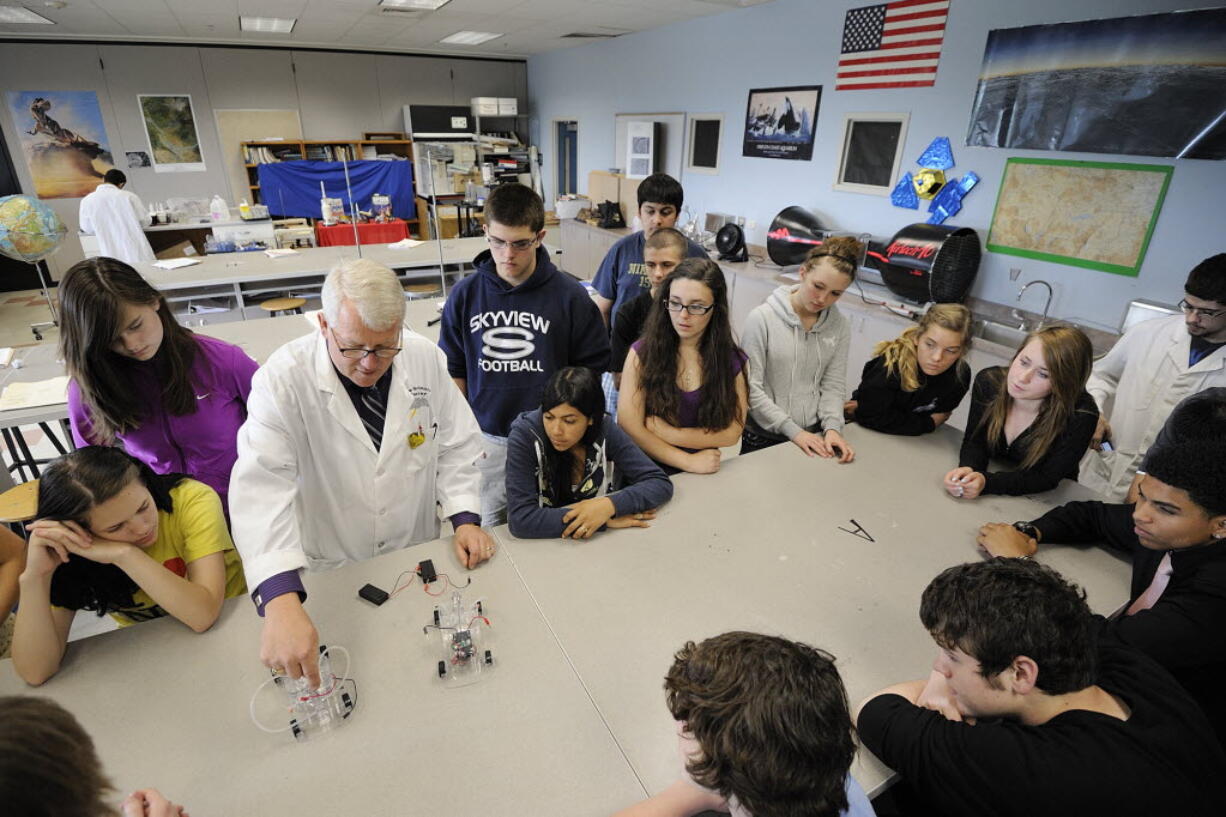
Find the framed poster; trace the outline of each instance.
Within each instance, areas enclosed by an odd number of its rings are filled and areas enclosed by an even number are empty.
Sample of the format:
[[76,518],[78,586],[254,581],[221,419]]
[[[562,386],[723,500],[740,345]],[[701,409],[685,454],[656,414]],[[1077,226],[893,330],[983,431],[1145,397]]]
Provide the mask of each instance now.
[[685,172],[709,175],[719,175],[720,147],[724,116],[720,114],[692,114],[688,117]]
[[820,102],[822,85],[760,89],[750,90],[748,99],[743,142],[743,156],[765,158],[801,160],[810,160],[812,156],[815,124]]
[[1173,172],[1173,166],[1022,158],[1007,160],[986,244],[990,251],[1132,276],[1138,275]]
[[909,121],[909,113],[849,113],[844,116],[842,147],[833,190],[889,196],[898,176]]
[[7,94],[15,129],[32,176],[35,195],[42,199],[82,197],[94,191],[107,171],[114,165],[97,96],[94,91],[18,91]]
[[190,95],[137,95],[149,147],[149,153],[155,173],[205,171]]

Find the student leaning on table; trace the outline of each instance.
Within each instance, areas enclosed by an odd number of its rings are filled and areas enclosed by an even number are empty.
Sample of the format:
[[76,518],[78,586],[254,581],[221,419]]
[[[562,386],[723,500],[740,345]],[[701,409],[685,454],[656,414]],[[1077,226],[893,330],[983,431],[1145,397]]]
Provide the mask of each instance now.
[[[1028,334],[1008,367],[990,367],[980,371],[974,381],[971,404],[957,467],[944,475],[944,488],[952,496],[971,500],[983,494],[1025,495],[1054,489],[1063,478],[1077,480],[1079,462],[1092,435],[1098,418],[1097,406],[1084,388],[1092,362],[1092,346],[1084,333],[1073,327],[1053,326]],[[1018,466],[1013,471],[987,472],[991,458],[1000,458]]]
[[208,629],[217,619],[224,599],[244,593],[243,575],[217,494],[209,486],[179,474],[160,475],[119,449],[93,446],[77,450],[49,464],[40,478],[37,519],[31,526],[26,565],[20,580],[20,597],[12,650],[15,670],[28,683],[41,684],[58,671],[66,649],[69,630],[77,610],[108,613],[123,626],[169,614],[199,633]]
[[1032,560],[1001,558],[948,568],[927,585],[920,604],[920,620],[939,648],[928,679],[887,686],[860,705],[855,719],[862,744],[899,775],[920,802],[908,813],[977,817],[1053,817],[1181,815],[1219,815],[1226,798],[1226,758],[1198,706],[1164,669],[1137,650],[1096,636],[1096,627],[1082,591],[1053,570]]
[[438,504],[454,526],[454,549],[462,565],[471,569],[494,554],[494,541],[480,528],[480,475],[474,462],[482,453],[481,433],[470,407],[449,376],[443,352],[426,338],[404,328],[405,296],[393,271],[369,260],[354,260],[335,267],[324,281],[319,333],[298,338],[277,350],[256,374],[248,406],[249,416],[238,434],[238,457],[231,479],[237,501],[231,514],[235,538],[259,615],[264,616],[261,657],[265,664],[297,678],[304,674],[318,687],[318,634],[301,601],[307,597],[299,571],[329,569],[439,537]]
[[118,445],[159,473],[186,473],[212,487],[227,507],[230,473],[236,458],[236,434],[246,415],[246,403],[257,364],[239,347],[186,329],[178,323],[165,298],[128,265],[112,258],[98,257],[79,262],[67,271],[58,289],[62,313],[60,351],[70,378],[67,409],[76,445]]
[[743,434],[742,455],[790,440],[808,456],[837,457],[842,464],[854,460],[854,450],[842,436],[850,330],[848,321],[834,305],[853,280],[865,246],[853,237],[832,237],[810,251],[800,269],[800,283],[781,286],[747,316],[742,341],[749,358],[749,416]]
[[618,422],[640,448],[672,474],[681,471],[704,474],[717,472],[720,465],[720,448],[736,444],[744,427],[748,398],[744,372],[746,355],[734,342],[729,317],[726,284],[721,267],[707,259],[686,258],[660,285],[656,308],[651,309],[642,339],[633,344],[624,364],[618,407]]
[[672,482],[605,412],[605,399],[597,374],[584,367],[567,367],[555,373],[545,387],[540,408],[520,415],[513,424],[508,443],[506,486],[511,534],[521,538],[588,538],[604,528],[647,527],[657,508],[673,496]]
[[964,358],[969,348],[972,319],[970,311],[962,304],[935,304],[925,312],[917,324],[906,329],[898,338],[878,343],[874,350],[874,357],[865,364],[859,386],[845,407],[845,415],[865,427],[884,433],[913,436],[931,432],[948,420],[969,389],[971,377],[969,367]]
[[114,788],[105,775],[91,738],[74,716],[49,698],[30,696],[0,696],[0,798],[5,814],[26,817],[173,817],[188,817],[182,806],[172,803],[155,789],[142,789],[128,795],[116,809],[110,798]]
[[1137,504],[1108,504],[1096,501],[1067,503],[1030,522],[987,524],[980,529],[978,543],[996,556],[1027,557],[1036,553],[1039,543],[1096,544],[1126,556],[1133,563],[1129,601],[1122,614],[1112,618],[1105,628],[1112,635],[1141,650],[1166,668],[1201,706],[1222,743],[1226,747],[1226,702],[1220,688],[1226,675],[1226,447],[1220,439],[1192,441],[1154,447],[1147,457],[1147,472],[1139,483]]

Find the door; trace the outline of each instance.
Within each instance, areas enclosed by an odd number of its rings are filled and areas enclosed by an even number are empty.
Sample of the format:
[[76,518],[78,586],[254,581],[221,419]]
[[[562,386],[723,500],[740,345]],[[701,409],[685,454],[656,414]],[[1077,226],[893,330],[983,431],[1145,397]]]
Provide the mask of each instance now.
[[578,193],[577,170],[578,122],[573,120],[555,120],[555,143],[557,151],[555,166],[556,170],[555,191],[557,196]]

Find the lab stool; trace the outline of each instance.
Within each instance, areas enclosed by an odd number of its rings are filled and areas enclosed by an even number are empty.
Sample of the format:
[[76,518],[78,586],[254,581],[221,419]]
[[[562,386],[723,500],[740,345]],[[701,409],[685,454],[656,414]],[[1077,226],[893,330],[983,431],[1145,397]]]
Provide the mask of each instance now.
[[276,317],[278,313],[283,312],[289,314],[302,314],[302,308],[306,303],[306,299],[299,297],[281,297],[267,300],[260,303],[259,307],[269,313],[271,317]]
[[34,518],[37,513],[39,479],[34,479],[17,485],[0,494],[0,523],[21,527],[18,534],[25,535],[24,524]]
[[404,286],[404,290],[408,299],[413,300],[427,298],[436,295],[441,294],[440,285],[433,283],[425,282],[423,283],[409,283]]

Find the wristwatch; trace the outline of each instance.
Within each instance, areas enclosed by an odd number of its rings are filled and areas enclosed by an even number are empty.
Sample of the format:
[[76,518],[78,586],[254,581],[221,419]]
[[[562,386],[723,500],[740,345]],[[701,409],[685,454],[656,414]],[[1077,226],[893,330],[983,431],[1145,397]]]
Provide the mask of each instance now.
[[1032,523],[1024,521],[1016,521],[1012,526],[1018,531],[1037,542],[1040,535],[1038,530]]

